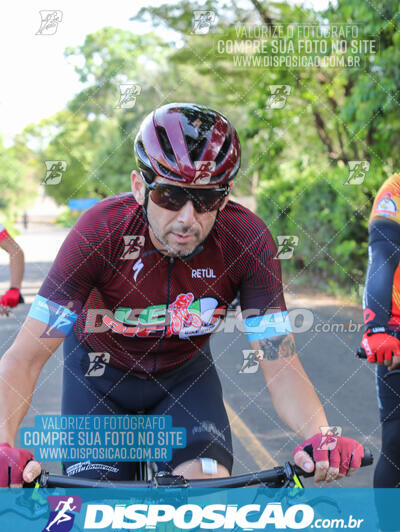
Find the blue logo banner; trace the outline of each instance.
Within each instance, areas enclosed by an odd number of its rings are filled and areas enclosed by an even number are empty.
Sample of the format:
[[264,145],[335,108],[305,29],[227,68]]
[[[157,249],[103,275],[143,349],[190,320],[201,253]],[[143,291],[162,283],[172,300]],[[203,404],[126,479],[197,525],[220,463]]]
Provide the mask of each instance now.
[[374,490],[370,489],[284,489],[246,488],[226,490],[202,490],[167,488],[119,490],[116,482],[111,489],[23,489],[0,489],[0,529],[6,531],[21,532],[57,532],[81,530],[225,530],[352,530],[375,531],[382,527],[389,530],[397,530],[400,526],[398,510],[400,499],[400,491],[393,489]]

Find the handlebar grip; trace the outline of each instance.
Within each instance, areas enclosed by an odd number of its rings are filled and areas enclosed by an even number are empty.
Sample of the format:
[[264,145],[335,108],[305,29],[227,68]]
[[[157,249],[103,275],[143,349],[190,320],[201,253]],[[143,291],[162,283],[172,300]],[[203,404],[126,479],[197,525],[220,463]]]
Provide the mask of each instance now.
[[364,448],[364,456],[362,459],[361,463],[361,467],[372,465],[374,460],[373,457],[372,453],[370,449]]
[[[364,455],[361,461],[361,463],[360,467],[365,467],[373,464],[373,457],[372,453],[370,449],[364,448]],[[297,474],[301,474],[304,477],[310,477],[314,475],[314,471],[310,473],[305,472],[297,466],[296,465],[296,470]],[[308,453],[311,457],[313,460],[313,449],[311,445],[308,445],[304,447],[304,451]]]

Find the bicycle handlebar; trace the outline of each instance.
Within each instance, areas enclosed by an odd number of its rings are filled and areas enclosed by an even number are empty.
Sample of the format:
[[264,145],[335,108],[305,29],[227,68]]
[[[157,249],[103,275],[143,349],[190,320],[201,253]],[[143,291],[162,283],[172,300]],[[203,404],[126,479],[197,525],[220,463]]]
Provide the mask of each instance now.
[[[286,462],[284,466],[278,466],[269,470],[265,470],[254,473],[221,478],[189,480],[181,476],[165,475],[156,476],[154,480],[150,481],[113,481],[112,485],[118,489],[149,488],[166,487],[185,488],[189,487],[194,488],[234,488],[252,486],[262,484],[273,484],[282,483],[293,478],[294,475],[305,477],[311,477],[315,472],[307,473],[297,466],[290,463]],[[43,471],[38,480],[40,487],[79,488],[110,488],[110,481],[103,481],[81,478],[74,478],[58,475],[53,475]],[[365,449],[364,456],[361,463],[361,468],[373,464],[373,457],[370,449]],[[312,456],[312,452],[306,446],[305,450]]]

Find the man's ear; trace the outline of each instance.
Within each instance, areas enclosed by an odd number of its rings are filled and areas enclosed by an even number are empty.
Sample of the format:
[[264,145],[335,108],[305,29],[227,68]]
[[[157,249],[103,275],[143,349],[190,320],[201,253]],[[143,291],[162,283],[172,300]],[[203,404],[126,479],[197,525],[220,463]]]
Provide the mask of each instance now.
[[135,171],[132,171],[131,176],[131,186],[133,195],[138,203],[143,206],[145,199],[145,185],[143,181],[143,179],[139,172]]

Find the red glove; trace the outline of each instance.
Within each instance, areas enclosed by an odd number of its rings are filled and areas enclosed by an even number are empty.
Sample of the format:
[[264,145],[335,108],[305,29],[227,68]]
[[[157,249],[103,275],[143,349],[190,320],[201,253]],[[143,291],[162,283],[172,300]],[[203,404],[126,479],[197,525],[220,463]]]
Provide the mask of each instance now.
[[20,303],[22,298],[21,297],[20,290],[17,288],[10,288],[0,299],[0,305],[10,307],[15,307]]
[[24,449],[19,449],[13,448],[7,443],[0,443],[0,487],[9,487],[9,469],[11,470],[10,479],[10,484],[23,484],[22,473],[27,463],[34,458],[30,452]]
[[382,363],[385,361],[391,361],[393,356],[400,356],[400,340],[387,333],[385,327],[376,327],[365,332],[362,339],[361,344],[365,351],[369,362],[373,363],[377,362]]
[[345,475],[350,468],[359,469],[364,454],[364,448],[360,443],[353,439],[331,434],[323,434],[319,433],[310,438],[300,445],[297,446],[293,452],[294,457],[298,451],[302,451],[306,446],[311,446],[313,451],[313,458],[314,462],[325,461],[329,461],[329,467],[335,468],[339,468],[339,473]]

